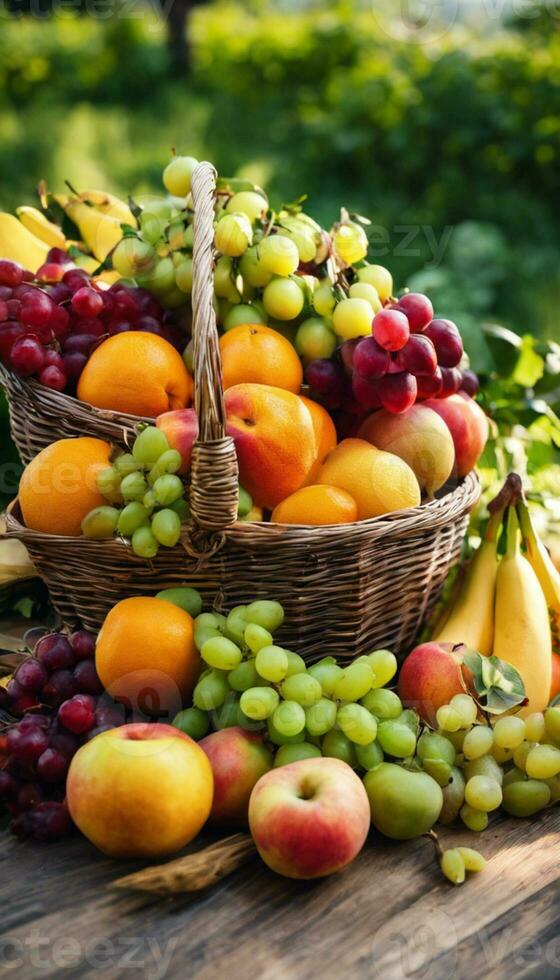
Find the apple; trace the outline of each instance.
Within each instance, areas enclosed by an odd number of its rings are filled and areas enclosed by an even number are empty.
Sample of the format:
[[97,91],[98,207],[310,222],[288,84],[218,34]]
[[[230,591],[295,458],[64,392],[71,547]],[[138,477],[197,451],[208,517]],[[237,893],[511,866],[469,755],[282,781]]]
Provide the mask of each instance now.
[[214,779],[214,797],[209,822],[217,824],[234,824],[246,826],[248,822],[248,808],[250,795],[255,785],[261,777],[272,768],[273,760],[272,752],[264,745],[262,734],[248,731],[240,727],[229,727],[211,734],[198,743],[208,757],[212,768]]
[[398,683],[398,695],[407,707],[415,708],[421,717],[431,726],[435,726],[437,709],[441,706],[448,704],[454,695],[467,692],[474,693],[471,687],[472,675],[463,663],[464,646],[447,643],[427,642],[416,647],[406,658],[401,667]]
[[360,779],[346,763],[334,758],[309,758],[271,770],[259,780],[252,792],[249,804],[249,823],[252,836],[261,857],[272,870],[287,877],[299,879],[311,879],[326,876],[341,869],[354,859],[361,849],[369,832],[370,812],[367,794]]
[[157,857],[179,851],[198,834],[210,814],[213,795],[213,778],[211,765],[204,751],[187,735],[170,725],[135,723],[108,730],[98,735],[81,747],[72,759],[67,779],[67,803],[72,818],[83,834],[105,854],[116,858]]
[[452,437],[455,449],[455,459],[457,475],[462,478],[473,469],[482,453],[487,442],[489,430],[488,419],[478,404],[469,396],[462,392],[440,399],[434,398],[423,401],[422,405],[435,411],[444,421],[448,427]]
[[436,780],[425,772],[408,770],[397,764],[383,762],[374,769],[365,774],[364,783],[371,809],[371,821],[374,827],[386,836],[398,840],[412,839],[428,832],[438,819],[443,805],[443,793]]
[[156,420],[156,426],[163,431],[168,440],[170,448],[177,450],[180,454],[183,461],[179,473],[184,474],[189,470],[190,466],[193,446],[198,436],[198,420],[194,408],[187,408],[162,413]]

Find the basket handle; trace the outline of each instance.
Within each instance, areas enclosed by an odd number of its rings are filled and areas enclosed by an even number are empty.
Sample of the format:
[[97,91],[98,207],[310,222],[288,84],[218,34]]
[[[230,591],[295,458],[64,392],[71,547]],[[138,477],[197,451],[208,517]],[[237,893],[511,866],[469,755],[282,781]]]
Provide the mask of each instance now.
[[[194,373],[194,403],[198,421],[198,438],[193,447],[190,498],[191,517],[195,528],[218,534],[237,520],[238,502],[238,464],[233,439],[226,435],[226,420],[223,396],[220,350],[213,300],[214,244],[214,209],[216,186],[216,171],[210,163],[204,162],[198,165],[192,175],[191,186],[194,214],[193,274],[192,299],[193,318],[192,329]],[[204,552],[215,550],[216,544],[206,535],[206,542],[197,540],[196,549]]]

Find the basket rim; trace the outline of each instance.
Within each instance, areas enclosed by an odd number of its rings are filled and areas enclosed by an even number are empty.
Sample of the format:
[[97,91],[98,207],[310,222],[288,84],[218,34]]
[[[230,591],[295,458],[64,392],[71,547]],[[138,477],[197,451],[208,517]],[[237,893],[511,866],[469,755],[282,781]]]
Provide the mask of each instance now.
[[[406,537],[428,531],[435,531],[452,523],[473,509],[480,496],[482,486],[474,469],[455,488],[439,498],[422,503],[418,506],[347,524],[325,525],[291,525],[268,522],[237,522],[223,532],[223,539],[248,548],[255,544],[276,542],[285,545],[307,547],[343,539],[359,539],[366,535],[373,538],[394,537]],[[129,542],[123,538],[95,540],[79,536],[54,535],[28,528],[24,525],[18,498],[14,498],[6,510],[6,537],[16,537],[25,542],[47,545],[72,546],[77,543],[81,548],[112,549],[116,555],[124,550],[132,554]],[[167,554],[175,549],[164,549]],[[186,531],[192,525],[184,525]],[[180,544],[174,548],[182,548]]]

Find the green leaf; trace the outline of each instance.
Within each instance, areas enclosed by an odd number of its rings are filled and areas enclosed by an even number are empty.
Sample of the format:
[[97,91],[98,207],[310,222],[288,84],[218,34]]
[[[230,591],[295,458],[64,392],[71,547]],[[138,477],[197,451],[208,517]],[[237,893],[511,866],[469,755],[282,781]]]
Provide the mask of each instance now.
[[513,380],[524,387],[529,388],[533,388],[537,382],[541,379],[544,373],[545,366],[545,362],[542,356],[535,351],[534,346],[534,338],[530,335],[525,335],[522,339],[520,356],[513,372]]
[[242,191],[253,191],[257,189],[255,184],[249,180],[241,178],[224,178],[217,178],[216,184],[217,190],[230,190],[236,193]]
[[464,663],[472,673],[474,686],[479,704],[489,713],[498,715],[520,706],[527,701],[524,684],[520,674],[513,666],[495,656],[485,657],[470,648],[464,654]]

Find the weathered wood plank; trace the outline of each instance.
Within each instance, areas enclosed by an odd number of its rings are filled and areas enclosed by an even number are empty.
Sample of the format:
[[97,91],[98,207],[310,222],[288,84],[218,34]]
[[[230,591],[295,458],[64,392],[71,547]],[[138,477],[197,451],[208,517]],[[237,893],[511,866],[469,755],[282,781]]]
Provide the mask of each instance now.
[[[500,820],[476,842],[490,859],[488,868],[459,889],[445,883],[434,861],[431,842],[424,840],[398,844],[374,838],[353,865],[342,874],[313,884],[292,882],[272,874],[257,860],[204,895],[164,900],[108,889],[106,884],[139,865],[106,860],[80,838],[49,846],[20,843],[7,836],[0,845],[0,873],[3,886],[0,972],[26,980],[40,976],[94,977],[100,969],[109,980],[130,976],[133,967],[146,977],[212,980],[223,974],[230,980],[245,980],[248,974],[269,980],[354,977],[378,977],[389,980],[413,977],[460,977],[555,976],[560,971],[560,907],[558,901],[560,811],[556,810],[535,821]],[[471,833],[445,828],[441,834],[443,842],[474,843]]]

